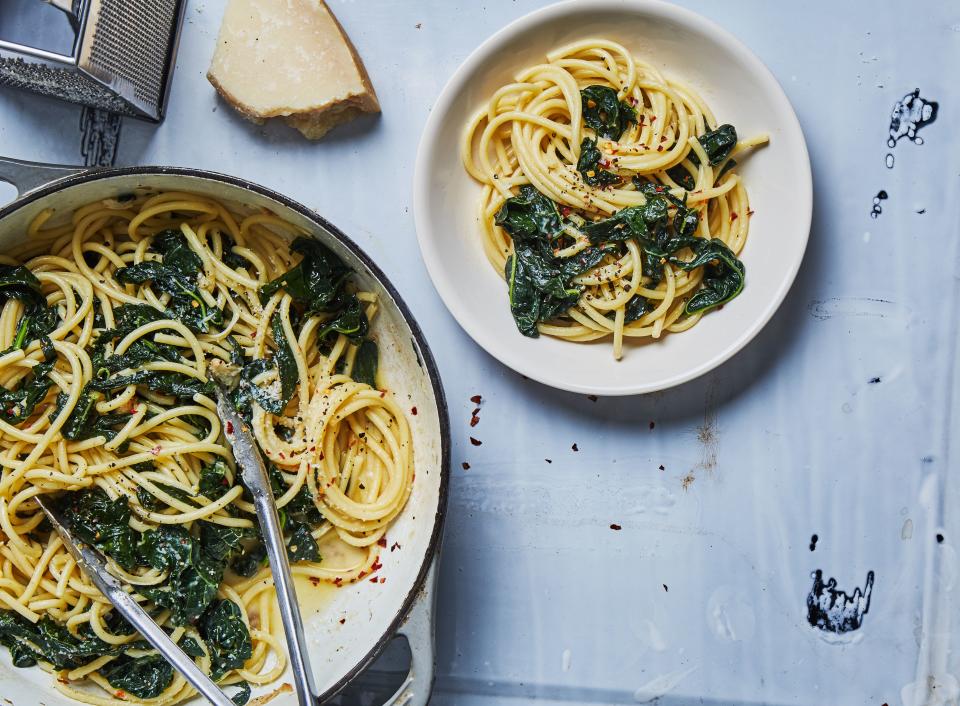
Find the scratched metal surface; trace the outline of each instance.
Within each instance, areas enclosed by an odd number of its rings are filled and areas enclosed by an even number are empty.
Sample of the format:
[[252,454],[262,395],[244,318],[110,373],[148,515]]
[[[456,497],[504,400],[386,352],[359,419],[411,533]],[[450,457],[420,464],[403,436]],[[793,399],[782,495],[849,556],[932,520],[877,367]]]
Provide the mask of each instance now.
[[[442,307],[419,260],[410,205],[412,169],[421,127],[444,81],[471,49],[502,25],[543,3],[534,0],[330,2],[365,59],[384,106],[383,118],[362,120],[312,145],[282,126],[251,126],[218,100],[204,79],[223,3],[190,0],[167,122],[161,128],[125,121],[117,164],[171,163],[224,171],[264,183],[309,204],[345,230],[383,266],[417,314],[439,361],[452,409],[455,467],[439,585],[437,705],[563,703],[760,704],[897,704],[956,703],[958,662],[949,649],[953,631],[957,486],[949,476],[960,451],[953,439],[960,394],[956,372],[960,204],[960,143],[954,136],[960,92],[952,67],[960,66],[960,5],[944,0],[905,5],[888,1],[782,3],[683,1],[737,34],[765,61],[782,83],[798,112],[810,147],[815,181],[814,227],[803,269],[784,306],[752,345],[711,375],[660,395],[598,401],[545,389],[506,370],[474,346]],[[79,159],[80,110],[27,96],[0,91],[0,154],[71,163]],[[849,594],[875,576],[869,611],[853,616],[860,627],[839,635],[807,624],[807,600],[817,568]],[[926,144],[886,145],[891,106],[913,90],[939,103],[939,119],[919,132]],[[479,425],[468,427],[475,394],[484,396]],[[877,219],[870,215],[878,191],[888,192]]]

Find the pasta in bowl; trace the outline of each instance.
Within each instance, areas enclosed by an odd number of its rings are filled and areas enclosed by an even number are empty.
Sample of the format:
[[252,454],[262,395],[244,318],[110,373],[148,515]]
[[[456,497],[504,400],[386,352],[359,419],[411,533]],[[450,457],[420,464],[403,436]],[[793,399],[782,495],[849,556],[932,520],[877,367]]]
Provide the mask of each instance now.
[[434,286],[457,321],[488,352],[521,374],[560,389],[600,395],[636,394],[664,389],[703,374],[736,353],[761,330],[783,300],[801,263],[809,232],[812,195],[809,161],[799,124],[783,91],[760,61],[726,31],[690,11],[654,0],[560,2],[516,20],[481,45],[454,74],[429,115],[418,155],[414,194],[418,241]]

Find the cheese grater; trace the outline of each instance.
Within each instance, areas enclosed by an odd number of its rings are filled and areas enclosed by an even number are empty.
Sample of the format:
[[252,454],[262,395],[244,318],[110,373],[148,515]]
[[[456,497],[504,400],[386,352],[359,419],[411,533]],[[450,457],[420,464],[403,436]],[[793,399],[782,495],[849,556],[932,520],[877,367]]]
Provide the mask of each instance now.
[[162,120],[172,75],[186,0],[47,0],[67,14],[74,31],[72,50],[69,54],[62,54],[0,39],[0,84],[28,90],[95,108],[157,122]]

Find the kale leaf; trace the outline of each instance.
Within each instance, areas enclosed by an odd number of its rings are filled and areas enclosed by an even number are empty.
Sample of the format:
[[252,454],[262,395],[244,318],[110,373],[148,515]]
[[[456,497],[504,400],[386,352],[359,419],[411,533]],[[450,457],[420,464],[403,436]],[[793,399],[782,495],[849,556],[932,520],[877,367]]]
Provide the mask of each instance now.
[[224,314],[217,308],[206,303],[197,286],[197,280],[202,268],[202,262],[199,256],[191,250],[183,234],[173,229],[156,234],[150,246],[161,255],[161,261],[149,260],[118,269],[114,275],[119,283],[140,285],[149,282],[158,290],[171,295],[166,317],[179,320],[192,330],[199,333],[209,333],[211,325],[222,326]]
[[354,344],[359,342],[367,335],[369,328],[369,323],[363,305],[355,295],[346,295],[344,305],[337,315],[322,325],[317,334],[318,340],[324,340],[332,331],[347,336]]
[[628,104],[617,99],[617,91],[610,87],[598,85],[591,85],[581,90],[581,97],[584,123],[595,131],[598,136],[614,140],[618,140],[629,124],[637,122],[636,110]]
[[242,618],[240,608],[232,601],[224,599],[212,604],[199,623],[199,630],[210,652],[211,660],[211,678],[218,681],[228,670],[241,668],[252,655],[252,644],[250,635]]
[[22,301],[24,309],[10,350],[25,348],[32,341],[46,337],[56,326],[59,321],[58,308],[48,306],[46,299],[41,290],[41,284],[34,274],[24,266],[0,265],[0,305],[10,299],[16,299]]
[[[735,127],[730,124],[725,124],[697,138],[707,155],[710,166],[717,166],[727,158],[737,144],[738,138]],[[700,164],[696,153],[692,153],[691,158],[696,160],[694,164]]]
[[744,286],[745,266],[721,240],[698,238],[694,249],[694,257],[688,262],[672,256],[671,262],[686,270],[691,270],[701,266],[705,267],[701,290],[697,290],[685,305],[685,313],[690,314],[702,311],[704,312],[728,302],[740,294]]
[[527,184],[520,187],[519,194],[506,200],[495,216],[495,224],[505,229],[514,240],[524,241],[540,238],[551,240],[559,233],[563,225],[556,204],[531,185]]
[[18,424],[28,419],[33,414],[37,404],[45,398],[53,383],[49,377],[56,360],[49,360],[35,365],[16,390],[10,390],[0,385],[0,414],[4,420],[12,424]]
[[201,469],[199,481],[199,490],[200,494],[212,500],[216,500],[223,496],[230,488],[228,480],[228,466],[222,459],[218,459],[211,464],[204,465]]
[[76,537],[114,559],[120,566],[129,571],[136,567],[136,547],[137,541],[134,530],[129,525],[131,513],[127,500],[122,496],[113,501],[100,487],[70,494],[68,503],[64,509],[64,515]]
[[576,167],[586,184],[593,187],[602,187],[620,183],[622,179],[615,173],[602,169],[599,164],[602,158],[602,153],[597,147],[596,139],[585,137],[582,142],[580,155]]
[[261,303],[265,303],[276,292],[282,289],[291,296],[294,302],[305,309],[307,316],[316,313],[333,311],[339,308],[341,295],[347,279],[351,273],[350,269],[328,248],[315,239],[298,236],[291,245],[291,250],[304,256],[301,262],[279,277],[261,287],[259,293]]
[[378,351],[378,347],[375,341],[366,338],[360,345],[354,359],[351,376],[356,382],[366,384],[373,388],[377,389]]
[[158,696],[169,687],[173,680],[173,668],[161,655],[150,655],[137,658],[133,658],[123,655],[101,667],[99,671],[111,686],[142,699],[150,699]]
[[552,260],[548,259],[528,245],[518,245],[515,241],[513,254],[506,260],[505,273],[508,284],[511,309],[516,325],[522,334],[529,337],[537,337],[539,333],[537,327],[538,322],[555,318],[575,305],[581,293],[581,288],[570,286]]
[[281,410],[285,409],[296,390],[299,380],[299,373],[295,357],[283,329],[282,319],[278,312],[275,312],[271,323],[271,328],[276,350],[274,354],[274,361],[278,370],[280,382],[280,401],[278,405]]

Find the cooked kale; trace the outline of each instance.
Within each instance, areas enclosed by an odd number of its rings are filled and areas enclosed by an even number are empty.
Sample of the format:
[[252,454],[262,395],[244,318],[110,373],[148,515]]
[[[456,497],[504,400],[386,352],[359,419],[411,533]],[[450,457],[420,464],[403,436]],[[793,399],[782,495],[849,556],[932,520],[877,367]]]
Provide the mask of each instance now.
[[39,281],[29,269],[23,266],[0,265],[0,304],[10,299],[20,300],[24,308],[11,349],[22,349],[35,340],[44,338],[55,329],[59,319],[57,308],[48,306]]
[[583,288],[572,284],[573,278],[597,265],[609,251],[606,247],[585,249],[571,258],[559,258],[554,253],[554,244],[563,238],[563,223],[555,203],[529,185],[524,185],[517,196],[507,199],[496,215],[495,223],[504,228],[514,241],[514,252],[507,260],[505,268],[512,314],[519,331],[526,336],[535,337],[539,335],[537,323],[557,318],[577,303]]
[[636,110],[628,104],[618,99],[617,91],[610,87],[598,85],[591,85],[581,90],[581,95],[583,119],[587,126],[593,129],[598,136],[613,140],[618,140],[629,124],[637,121]]
[[149,282],[158,290],[170,295],[166,318],[179,320],[192,330],[199,333],[208,333],[212,325],[219,326],[223,324],[223,313],[214,306],[208,305],[198,289],[197,280],[202,268],[202,262],[199,256],[191,250],[185,236],[178,231],[166,230],[155,236],[151,245],[152,249],[161,255],[161,261],[149,260],[116,270],[115,277],[119,283],[140,285]]
[[676,257],[671,257],[671,262],[686,270],[691,270],[701,266],[705,268],[701,289],[697,290],[685,305],[685,312],[689,314],[706,311],[730,301],[742,292],[745,275],[745,266],[720,239],[697,239],[697,244],[693,247],[694,257],[690,260],[682,260]]
[[378,354],[378,347],[375,341],[366,338],[360,345],[355,356],[352,369],[351,377],[357,382],[366,384],[377,389]]
[[212,500],[216,500],[223,496],[230,488],[228,477],[229,470],[225,462],[221,459],[218,459],[210,464],[204,465],[201,469],[199,481],[199,490],[200,494]]
[[82,541],[95,547],[116,561],[120,566],[129,571],[136,567],[137,551],[137,538],[130,524],[131,512],[127,501],[123,496],[113,500],[100,488],[93,489],[69,495],[70,501],[64,509],[64,514],[74,535]]
[[4,420],[11,424],[18,424],[26,420],[33,415],[36,405],[45,398],[53,383],[49,376],[56,360],[49,360],[35,365],[16,390],[11,390],[0,386],[0,414]]
[[230,600],[221,600],[214,603],[204,615],[199,624],[199,630],[209,650],[212,664],[211,679],[218,680],[229,670],[242,667],[252,654],[251,637],[242,618],[240,608]]
[[123,655],[100,668],[100,674],[115,688],[142,699],[150,699],[159,696],[173,682],[173,668],[161,655],[151,655],[135,658]]
[[291,245],[291,250],[304,256],[301,262],[279,277],[261,287],[259,291],[261,302],[265,303],[273,294],[281,289],[291,296],[294,302],[305,310],[307,315],[322,312],[336,311],[342,305],[341,296],[351,271],[331,250],[316,240],[299,236]]
[[555,203],[530,185],[522,185],[518,195],[506,200],[495,216],[495,224],[505,229],[516,242],[544,238],[550,242],[559,233],[563,225],[560,214]]
[[280,382],[280,400],[278,404],[281,410],[285,408],[296,390],[299,380],[299,373],[295,357],[283,329],[282,319],[279,313],[275,313],[271,323],[271,329],[276,349],[274,355],[274,361],[278,370]]
[[576,167],[585,183],[593,187],[602,187],[620,183],[622,179],[614,173],[601,168],[600,163],[603,155],[598,148],[596,139],[585,137],[580,146],[581,151]]

